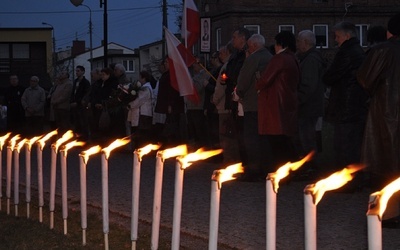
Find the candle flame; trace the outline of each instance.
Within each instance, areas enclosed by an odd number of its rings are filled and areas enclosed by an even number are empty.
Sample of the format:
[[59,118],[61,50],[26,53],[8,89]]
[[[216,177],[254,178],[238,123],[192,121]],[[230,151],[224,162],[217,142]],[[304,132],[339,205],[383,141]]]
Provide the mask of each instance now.
[[16,141],[20,139],[20,135],[18,134],[16,135],[10,139],[8,147],[12,148],[11,149],[12,151],[15,147],[16,143]]
[[295,171],[301,167],[304,163],[312,159],[313,155],[314,155],[314,151],[312,151],[302,159],[299,161],[293,163],[289,162],[284,165],[278,169],[275,173],[269,173],[267,178],[269,178],[272,182],[273,188],[276,194],[278,192],[279,186],[279,181],[289,175],[290,171]]
[[235,174],[244,172],[244,167],[243,169],[242,163],[238,163],[229,166],[224,169],[215,170],[213,173],[212,178],[212,180],[218,181],[219,185],[219,188],[221,188],[223,182],[225,182],[231,180],[236,179]]
[[73,137],[74,135],[72,131],[73,130],[68,130],[67,132],[63,134],[63,136],[54,143],[53,143],[55,151],[56,152],[57,152],[59,147],[60,147],[60,145],[64,143]]
[[394,193],[400,190],[400,178],[398,178],[386,186],[381,190],[373,193],[370,196],[369,208],[367,214],[368,215],[378,215],[380,220],[382,220],[382,217],[386,209],[388,201]]
[[221,153],[222,151],[222,149],[212,150],[208,151],[204,151],[204,148],[201,148],[196,151],[197,152],[187,154],[187,155],[178,157],[178,161],[180,162],[182,170],[188,167],[194,163],[192,162],[200,161],[198,160],[203,160]]
[[18,154],[19,153],[21,149],[25,144],[27,140],[25,137],[23,140],[19,141],[17,145],[16,145],[14,149],[17,150]]
[[30,152],[32,146],[36,141],[40,139],[41,136],[36,136],[32,138],[27,140],[26,143],[28,147],[27,147]]
[[328,177],[317,182],[317,183],[306,186],[304,192],[310,192],[313,196],[314,200],[314,204],[317,205],[322,198],[325,192],[328,191],[337,189],[341,187],[353,179],[352,174],[362,169],[364,165],[350,165],[345,168],[332,174]]
[[121,139],[117,139],[113,142],[107,147],[102,149],[102,153],[103,151],[107,159],[108,159],[112,150],[118,147],[125,145],[130,142],[129,136]]
[[149,153],[154,150],[158,150],[160,147],[160,145],[150,144],[149,144],[144,147],[137,149],[136,152],[138,156],[139,160],[140,159],[145,155]]
[[1,137],[0,138],[0,151],[2,150],[6,140],[8,139],[11,134],[11,132],[8,132],[8,133]]
[[40,139],[39,139],[37,143],[38,143],[41,150],[43,150],[44,147],[47,140],[51,138],[53,136],[57,134],[58,134],[57,130],[53,130],[55,131],[52,131],[47,134]]
[[173,157],[181,156],[182,155],[186,155],[187,153],[187,145],[181,145],[176,147],[167,149],[160,151],[158,151],[157,155],[159,155],[163,159],[167,159]]
[[81,146],[85,145],[85,142],[75,140],[73,141],[72,141],[64,145],[61,150],[65,152],[65,156],[67,156],[67,154],[68,150],[72,148],[77,146]]
[[85,151],[82,151],[79,155],[84,158],[83,159],[85,163],[86,165],[88,161],[90,156],[94,154],[99,153],[101,151],[101,147],[99,145],[95,145],[97,146],[94,146]]

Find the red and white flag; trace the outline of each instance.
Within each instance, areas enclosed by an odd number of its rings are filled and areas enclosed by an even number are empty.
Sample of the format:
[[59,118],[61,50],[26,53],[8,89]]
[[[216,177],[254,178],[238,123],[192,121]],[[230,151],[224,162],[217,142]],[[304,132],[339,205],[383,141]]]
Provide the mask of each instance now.
[[192,65],[195,61],[194,57],[184,46],[168,29],[164,27],[166,43],[167,43],[168,59],[170,71],[171,85],[179,92],[181,96],[186,96],[190,98],[188,99],[196,100],[197,96],[197,92],[194,86],[193,80],[189,72],[188,67]]
[[185,43],[187,48],[191,48],[198,40],[200,36],[200,21],[199,12],[193,0],[186,0],[184,1],[183,12],[182,22],[181,33],[182,37],[185,41]]

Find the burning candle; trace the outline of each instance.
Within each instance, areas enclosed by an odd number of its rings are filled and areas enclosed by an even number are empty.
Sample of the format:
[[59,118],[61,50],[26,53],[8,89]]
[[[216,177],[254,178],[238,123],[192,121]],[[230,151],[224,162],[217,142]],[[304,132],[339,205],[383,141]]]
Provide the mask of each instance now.
[[50,216],[50,229],[54,229],[54,219],[55,201],[56,179],[56,171],[57,155],[59,147],[65,142],[72,138],[74,133],[70,130],[63,134],[63,136],[54,143],[51,146],[52,151],[51,152],[51,160],[50,181],[50,200],[49,204]]
[[30,211],[31,191],[31,150],[33,143],[35,143],[40,137],[38,136],[36,137],[34,137],[26,141],[25,153],[25,157],[26,177],[26,192],[27,214],[27,218],[30,218]]
[[68,204],[67,183],[67,153],[70,148],[77,146],[82,146],[86,143],[80,142],[75,140],[75,141],[70,142],[65,145],[61,147],[60,152],[61,172],[62,193],[62,210],[64,225],[64,235],[68,234],[67,233],[67,228],[68,208]]
[[159,151],[158,150],[156,158],[155,175],[155,181],[153,203],[152,231],[151,242],[151,249],[158,249],[160,223],[161,207],[162,188],[163,174],[164,160],[169,158],[187,154],[187,145],[181,145],[176,147]]
[[7,166],[6,173],[6,187],[7,207],[7,213],[9,216],[10,212],[10,208],[11,190],[11,178],[12,172],[11,174],[12,166],[12,161],[13,155],[12,153],[16,144],[16,141],[20,139],[20,135],[15,135],[15,136],[11,138],[8,144],[7,149],[7,159],[6,168]]
[[[12,133],[7,133],[7,134],[1,137],[0,138],[0,180],[2,183],[2,166],[3,168],[2,161],[2,153],[3,147],[6,141],[9,137],[11,134]],[[2,209],[2,185],[0,185],[0,212]]]
[[239,173],[243,173],[244,171],[241,162],[227,167],[226,169],[214,170],[211,180],[211,192],[210,213],[209,236],[209,250],[217,250],[218,240],[219,217],[220,199],[220,191],[222,187],[222,183],[226,181],[232,180],[236,178],[232,175]]
[[96,154],[96,153],[100,152],[101,148],[98,144],[97,146],[94,146],[87,150],[82,152],[79,154],[80,164],[80,192],[81,196],[80,200],[81,204],[81,217],[82,239],[82,244],[86,246],[86,240],[87,218],[87,191],[86,186],[87,188],[86,179],[86,169],[89,159],[90,155]]
[[305,162],[310,160],[314,154],[313,150],[306,156],[302,160],[293,163],[289,162],[281,167],[274,173],[269,173],[266,179],[266,240],[267,250],[271,250],[276,249],[276,206],[277,194],[279,186],[279,181],[289,175],[290,171],[295,171],[301,167]]
[[43,151],[46,141],[52,137],[53,136],[57,134],[57,130],[54,130],[43,137],[37,141],[38,146],[37,147],[37,165],[38,185],[38,195],[39,215],[39,222],[42,223],[43,221],[43,214],[42,212],[44,204],[43,191],[43,163],[42,159]]
[[203,160],[221,153],[222,149],[215,150],[209,151],[204,151],[204,149],[200,149],[195,152],[188,154],[184,156],[178,156],[177,158],[175,176],[174,202],[173,217],[173,221],[172,242],[171,249],[175,249],[178,250],[180,247],[180,232],[181,216],[182,200],[183,184],[184,170],[193,164],[191,163],[201,160]]
[[382,249],[382,218],[387,206],[387,204],[391,196],[396,192],[400,190],[400,178],[399,178],[389,184],[380,191],[371,194],[368,206],[367,216],[368,228],[368,250],[377,250]]
[[141,165],[142,157],[147,154],[154,150],[158,150],[161,146],[157,145],[150,144],[142,148],[135,150],[133,154],[133,164],[132,187],[132,199],[131,222],[131,233],[132,249],[136,249],[136,243],[138,235],[138,225],[139,203],[139,197],[140,181],[140,177]]
[[316,207],[326,191],[338,189],[344,185],[348,182],[352,180],[353,177],[352,174],[362,169],[362,165],[349,165],[349,166],[340,171],[334,173],[328,177],[319,181],[314,184],[307,185],[304,190],[304,205],[305,227],[305,250],[317,250],[317,236]]
[[27,139],[23,139],[16,145],[13,152],[14,152],[14,196],[15,216],[18,216],[19,194],[19,177],[20,161],[19,156],[21,148],[23,147]]
[[129,143],[130,139],[128,138],[125,138],[121,139],[117,139],[113,142],[107,147],[101,150],[101,156],[102,178],[102,206],[103,224],[103,228],[105,248],[107,250],[109,249],[108,239],[109,227],[109,223],[108,190],[108,159],[112,150],[118,147],[120,147]]

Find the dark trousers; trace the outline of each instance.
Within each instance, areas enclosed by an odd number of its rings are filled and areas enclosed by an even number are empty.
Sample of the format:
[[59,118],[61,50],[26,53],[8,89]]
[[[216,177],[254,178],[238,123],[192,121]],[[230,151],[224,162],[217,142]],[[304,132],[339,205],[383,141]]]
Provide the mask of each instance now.
[[44,128],[44,116],[29,116],[31,117],[26,117],[26,128],[25,132],[26,136],[30,136],[30,137],[42,135]]
[[56,126],[58,129],[58,135],[61,136],[68,130],[71,129],[70,120],[70,112],[69,110],[61,109],[54,109],[54,114]]
[[334,124],[334,149],[336,162],[336,166],[340,169],[346,167],[346,165],[354,163],[360,163],[361,147],[363,138],[365,122],[355,122],[353,123]]
[[187,110],[186,117],[187,115],[188,129],[188,133],[189,139],[193,144],[196,147],[202,147],[206,145],[208,140],[206,131],[205,120],[204,111],[202,110]]
[[258,133],[258,112],[245,112],[243,119],[243,135],[244,147],[247,157],[246,162],[243,163],[245,167],[245,173],[251,176],[260,177],[265,177],[262,169],[260,160],[261,160],[260,136]]
[[263,147],[270,147],[271,153],[270,161],[268,159],[267,167],[269,172],[274,172],[280,167],[286,163],[290,161],[292,162],[297,160],[295,155],[295,151],[292,137],[285,135],[262,135],[262,143]]

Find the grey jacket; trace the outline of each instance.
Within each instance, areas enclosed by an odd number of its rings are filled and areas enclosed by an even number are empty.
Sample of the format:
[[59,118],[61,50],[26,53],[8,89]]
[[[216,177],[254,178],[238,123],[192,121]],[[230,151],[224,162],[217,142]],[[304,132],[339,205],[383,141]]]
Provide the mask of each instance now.
[[257,80],[256,73],[259,72],[259,73],[266,68],[266,66],[272,57],[271,53],[265,48],[261,48],[250,55],[246,58],[240,71],[237,82],[236,91],[237,95],[240,97],[243,107],[244,112],[255,112],[258,110],[257,95],[257,91],[255,87],[255,84]]

